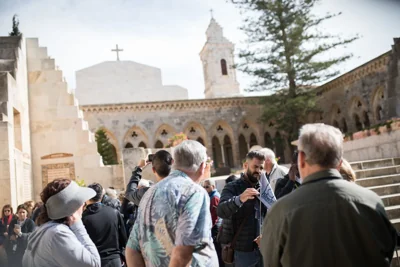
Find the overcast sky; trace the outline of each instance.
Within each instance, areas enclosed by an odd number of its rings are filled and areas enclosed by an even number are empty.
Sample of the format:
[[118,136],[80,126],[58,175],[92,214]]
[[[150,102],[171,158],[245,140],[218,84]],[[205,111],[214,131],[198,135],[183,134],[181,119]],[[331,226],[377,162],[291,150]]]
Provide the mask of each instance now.
[[[214,17],[224,29],[224,35],[236,44],[237,48],[244,47],[245,36],[239,29],[242,18],[238,9],[227,0],[0,0],[0,35],[7,35],[11,28],[12,14],[19,14],[21,32],[27,37],[39,37],[40,45],[48,47],[49,55],[56,59],[56,63],[63,71],[71,88],[75,88],[75,71],[108,60],[115,60],[116,56],[110,51],[117,43],[125,50],[121,54],[121,60],[130,60],[161,68],[164,84],[177,84],[189,89],[189,98],[202,98],[204,89],[203,73],[199,53],[205,42],[205,32],[210,19],[210,9],[214,9]],[[400,37],[400,0],[323,0],[315,9],[316,14],[342,11],[343,15],[323,25],[327,31],[347,36],[359,34],[362,38],[345,49],[355,54],[353,59],[344,65],[341,69],[347,71],[389,50],[393,42],[392,37]],[[242,90],[249,86],[250,78],[238,73],[238,77]]]

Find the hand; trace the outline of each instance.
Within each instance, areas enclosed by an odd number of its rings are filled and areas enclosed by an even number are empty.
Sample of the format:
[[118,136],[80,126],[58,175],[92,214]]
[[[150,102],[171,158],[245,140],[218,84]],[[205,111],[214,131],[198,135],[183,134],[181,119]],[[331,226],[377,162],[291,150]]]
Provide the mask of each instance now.
[[83,210],[83,205],[76,211],[75,212],[75,213],[68,217],[68,218],[67,222],[69,226],[71,226],[76,223],[76,222],[81,221]]
[[240,197],[240,201],[243,203],[250,199],[254,199],[255,196],[259,195],[259,193],[256,189],[252,188],[248,188],[238,197]]
[[8,232],[4,232],[4,236],[7,237],[8,236]]
[[259,236],[255,239],[252,241],[256,242],[257,245],[260,246],[260,242],[262,238],[262,235]]
[[296,176],[297,170],[296,166],[292,165],[289,171],[288,176],[289,174],[289,179],[294,182],[296,181]]
[[143,168],[151,163],[151,162],[148,161],[144,159],[141,159],[138,164],[138,167]]
[[17,236],[18,235],[21,233],[21,229],[19,228],[14,228],[14,232]]

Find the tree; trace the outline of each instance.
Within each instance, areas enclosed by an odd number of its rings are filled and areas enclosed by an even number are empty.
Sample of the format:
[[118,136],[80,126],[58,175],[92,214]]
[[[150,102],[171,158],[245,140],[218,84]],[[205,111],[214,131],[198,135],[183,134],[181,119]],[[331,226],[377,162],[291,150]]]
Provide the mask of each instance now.
[[104,165],[111,165],[118,164],[116,151],[114,146],[110,143],[105,131],[103,129],[99,129],[96,133],[95,136],[97,144],[98,153],[102,156],[102,158]]
[[19,30],[19,20],[17,19],[17,15],[15,14],[12,19],[13,24],[12,26],[12,30],[9,34],[9,36],[22,36],[22,34]]
[[241,9],[243,14],[248,14],[241,29],[247,34],[247,48],[241,51],[239,55],[241,62],[236,66],[242,71],[254,77],[255,81],[247,91],[267,91],[271,94],[260,101],[265,107],[260,121],[272,124],[279,130],[283,130],[288,137],[288,141],[297,139],[299,127],[308,120],[305,119],[309,113],[317,111],[314,86],[339,74],[339,70],[332,68],[352,57],[351,52],[335,58],[323,59],[327,52],[350,43],[357,39],[357,36],[344,39],[338,36],[320,32],[319,27],[321,23],[341,14],[328,14],[319,18],[315,17],[312,13],[312,8],[320,0],[230,0]]

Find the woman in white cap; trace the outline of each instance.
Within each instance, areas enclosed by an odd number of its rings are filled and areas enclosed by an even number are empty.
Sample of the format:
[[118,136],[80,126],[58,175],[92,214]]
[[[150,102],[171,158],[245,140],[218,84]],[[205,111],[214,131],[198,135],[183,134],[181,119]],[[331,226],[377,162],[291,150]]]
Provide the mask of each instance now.
[[85,267],[101,267],[101,262],[100,257],[96,247],[90,238],[81,220],[84,202],[97,195],[93,189],[78,186],[75,182],[68,179],[56,179],[45,187],[41,194],[41,199],[45,204],[37,220],[39,227],[31,235],[28,240],[28,245],[23,258],[23,267],[43,267],[62,266]]

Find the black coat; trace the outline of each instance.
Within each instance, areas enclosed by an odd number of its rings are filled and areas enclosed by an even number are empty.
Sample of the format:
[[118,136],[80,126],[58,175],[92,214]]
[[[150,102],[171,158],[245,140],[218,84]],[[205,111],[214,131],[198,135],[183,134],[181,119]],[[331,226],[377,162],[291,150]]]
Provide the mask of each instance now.
[[[8,234],[8,238],[6,246],[6,249],[9,260],[12,264],[9,266],[13,266],[17,267],[22,266],[22,259],[25,251],[27,247],[28,238],[35,228],[35,223],[31,219],[27,218],[21,228],[22,236],[17,237],[16,241],[11,241],[9,237],[17,235],[14,232],[14,226],[18,223],[17,219],[13,219],[9,225]],[[13,247],[16,243],[17,246],[16,251],[13,251]]]
[[132,173],[132,175],[128,184],[125,196],[128,200],[132,202],[138,207],[142,198],[149,188],[150,187],[143,187],[138,189],[138,184],[142,177],[142,170],[140,167],[136,167]]
[[[243,174],[241,178],[225,185],[224,189],[222,191],[220,201],[217,210],[218,217],[223,219],[222,231],[220,234],[219,242],[223,244],[227,244],[231,242],[235,233],[237,232],[241,224],[245,220],[244,225],[238,236],[235,248],[238,251],[249,252],[258,247],[254,240],[258,235],[259,222],[256,218],[255,209],[255,205],[259,205],[260,201],[256,198],[252,200],[249,200],[244,203],[240,207],[235,203],[237,198],[248,188],[253,187],[244,179]],[[262,212],[265,217],[266,210],[264,206],[262,206]]]
[[109,260],[115,259],[120,257],[127,242],[127,237],[125,228],[121,214],[117,210],[105,205],[101,203],[96,203],[87,206],[82,216],[82,220],[88,233],[88,234],[96,246],[100,255],[102,262]]
[[301,184],[296,181],[293,181],[289,179],[289,175],[288,174],[283,177],[285,178],[280,179],[276,182],[275,191],[274,193],[277,199],[279,199],[288,194],[300,186]]

